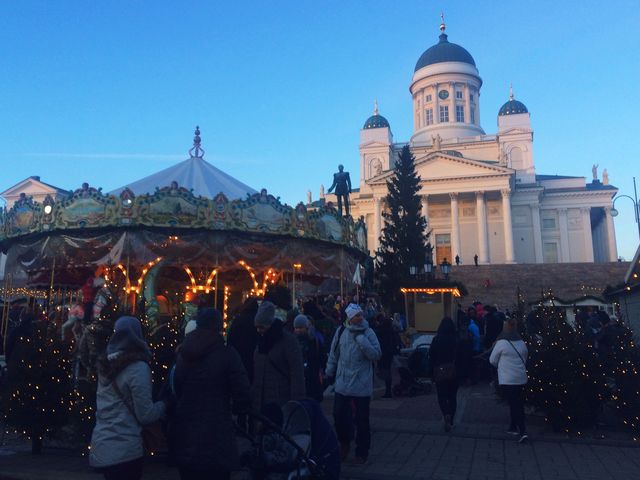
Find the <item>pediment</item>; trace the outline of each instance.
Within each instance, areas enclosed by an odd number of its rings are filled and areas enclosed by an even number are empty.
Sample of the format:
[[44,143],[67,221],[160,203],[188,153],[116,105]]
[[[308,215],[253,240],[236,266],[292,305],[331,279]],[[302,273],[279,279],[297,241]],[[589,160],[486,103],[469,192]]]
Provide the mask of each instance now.
[[388,143],[380,141],[374,140],[370,140],[372,141],[365,142],[360,144],[360,148],[380,147],[389,148],[390,146]]
[[498,135],[501,136],[508,135],[521,134],[531,134],[532,130],[527,128],[523,128],[516,127],[503,131]]
[[[449,179],[456,178],[465,178],[512,175],[514,171],[508,168],[502,167],[496,164],[490,164],[485,162],[463,158],[439,152],[435,152],[422,157],[417,158],[415,163],[417,172],[423,180]],[[368,183],[378,183],[385,182],[393,173],[392,169],[370,180]]]
[[1,196],[6,197],[18,196],[21,193],[25,193],[28,197],[30,192],[47,193],[54,195],[57,191],[57,189],[33,178],[28,178],[9,188],[0,194]]

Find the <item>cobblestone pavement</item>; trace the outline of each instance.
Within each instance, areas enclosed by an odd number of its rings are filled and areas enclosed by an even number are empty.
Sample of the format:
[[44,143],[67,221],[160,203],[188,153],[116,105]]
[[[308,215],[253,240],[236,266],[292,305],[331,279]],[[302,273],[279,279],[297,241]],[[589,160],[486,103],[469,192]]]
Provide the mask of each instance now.
[[[507,407],[497,402],[490,388],[484,385],[460,389],[457,424],[451,433],[444,434],[435,394],[407,399],[373,399],[371,407],[373,436],[371,452],[367,464],[362,466],[346,463],[343,467],[343,478],[354,480],[365,479],[501,480],[505,479],[530,480],[579,480],[640,479],[640,451],[625,433],[603,430],[582,439],[574,439],[552,433],[539,418],[530,415],[527,420],[532,442],[525,445],[518,444],[504,433],[508,416]],[[24,444],[14,442],[0,448],[0,480],[96,480],[100,477],[88,469],[87,460],[63,450],[46,449],[43,455],[33,457],[27,452]],[[147,465],[144,479],[165,480],[177,480],[177,471],[166,467],[161,461]],[[323,404],[326,413],[330,415],[332,402],[329,397]],[[248,477],[246,472],[240,472],[233,477],[240,480]]]

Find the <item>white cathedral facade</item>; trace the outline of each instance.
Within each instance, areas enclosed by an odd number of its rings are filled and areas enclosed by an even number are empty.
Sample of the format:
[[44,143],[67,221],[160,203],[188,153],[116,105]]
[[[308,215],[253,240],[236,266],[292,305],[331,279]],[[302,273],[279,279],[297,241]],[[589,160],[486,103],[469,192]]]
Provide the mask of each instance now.
[[[617,262],[615,231],[611,210],[616,188],[610,185],[605,170],[602,181],[597,179],[597,166],[592,167],[593,181],[586,182],[586,178],[537,174],[533,155],[533,132],[527,107],[511,94],[509,100],[499,109],[497,117],[498,133],[486,134],[480,123],[480,105],[482,81],[472,56],[463,47],[449,42],[442,23],[439,42],[425,51],[417,62],[410,87],[413,102],[414,130],[408,143],[415,158],[416,170],[421,179],[422,211],[427,220],[437,264],[446,259],[453,263],[457,255],[463,264],[472,264],[476,254],[480,264],[583,262]],[[384,198],[387,194],[386,182],[393,174],[394,162],[405,143],[394,143],[389,121],[379,114],[377,104],[374,113],[365,123],[360,134],[360,185],[350,195],[351,215],[355,218],[364,216],[368,229],[368,243],[372,255],[377,249],[383,224]],[[324,201],[336,202],[335,196],[327,194]]]

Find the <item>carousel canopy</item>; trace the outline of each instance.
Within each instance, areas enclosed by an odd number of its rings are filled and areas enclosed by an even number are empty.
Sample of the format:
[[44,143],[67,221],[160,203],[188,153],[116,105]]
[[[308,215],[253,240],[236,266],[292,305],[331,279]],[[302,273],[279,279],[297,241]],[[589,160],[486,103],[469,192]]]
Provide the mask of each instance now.
[[109,193],[117,196],[127,188],[137,195],[152,193],[158,188],[164,187],[174,182],[186,189],[192,191],[195,196],[202,196],[208,198],[214,198],[218,193],[222,193],[230,200],[243,199],[257,191],[212,165],[203,159],[204,151],[201,147],[200,130],[196,127],[194,142],[194,146],[189,152],[190,158],[182,162],[117,189]]

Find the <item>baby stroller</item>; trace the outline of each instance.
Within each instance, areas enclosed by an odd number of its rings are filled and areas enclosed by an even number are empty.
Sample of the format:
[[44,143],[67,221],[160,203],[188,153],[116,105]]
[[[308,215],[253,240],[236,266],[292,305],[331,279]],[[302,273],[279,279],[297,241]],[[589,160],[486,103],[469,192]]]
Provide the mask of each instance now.
[[259,426],[258,433],[254,436],[244,433],[251,443],[251,449],[242,456],[243,463],[249,467],[252,477],[257,480],[275,480],[312,479],[330,480],[339,479],[340,471],[339,445],[334,432],[317,402],[309,399],[290,401],[281,408],[274,404],[263,410],[263,415],[253,416]]
[[408,396],[412,397],[418,395],[427,394],[431,392],[432,388],[431,382],[428,378],[428,346],[422,345],[416,348],[408,357],[407,367],[398,367],[398,373],[400,377],[400,382],[393,387],[393,396]]

